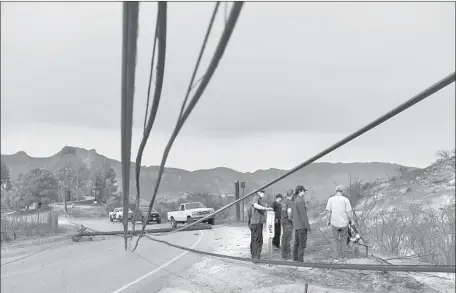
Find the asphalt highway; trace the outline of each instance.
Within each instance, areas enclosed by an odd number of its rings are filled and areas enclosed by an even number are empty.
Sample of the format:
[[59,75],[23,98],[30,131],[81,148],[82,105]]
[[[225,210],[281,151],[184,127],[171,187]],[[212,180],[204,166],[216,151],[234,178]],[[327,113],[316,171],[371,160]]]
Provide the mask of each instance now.
[[[87,241],[56,246],[8,264],[1,264],[1,292],[8,293],[60,293],[64,292],[79,293],[107,293],[134,292],[145,293],[158,292],[166,283],[169,277],[183,276],[197,261],[199,256],[145,238],[141,239],[138,249],[134,252],[124,250],[123,238],[116,236],[103,237],[95,237],[93,241]],[[181,245],[205,250],[210,248],[213,236],[212,230],[181,232],[165,236],[159,236],[161,239]],[[122,224],[101,220],[80,220],[76,222],[98,231],[122,230]],[[169,223],[148,225],[148,229],[170,227]]]

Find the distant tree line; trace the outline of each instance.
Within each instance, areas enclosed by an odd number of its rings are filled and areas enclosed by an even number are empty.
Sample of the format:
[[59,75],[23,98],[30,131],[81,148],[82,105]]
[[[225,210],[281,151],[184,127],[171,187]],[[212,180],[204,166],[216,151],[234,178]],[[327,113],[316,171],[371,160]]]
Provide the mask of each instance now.
[[25,172],[18,175],[17,178],[10,178],[10,171],[7,165],[2,161],[1,164],[1,204],[4,209],[14,210],[27,209],[32,205],[36,203],[38,207],[54,202],[58,202],[79,200],[88,195],[94,197],[96,201],[104,203],[111,202],[120,202],[116,178],[116,171],[106,162],[94,162],[89,166],[76,156],[76,149],[68,146],[63,148],[61,152],[62,158],[58,165],[59,167],[52,170],[41,168],[33,168]]

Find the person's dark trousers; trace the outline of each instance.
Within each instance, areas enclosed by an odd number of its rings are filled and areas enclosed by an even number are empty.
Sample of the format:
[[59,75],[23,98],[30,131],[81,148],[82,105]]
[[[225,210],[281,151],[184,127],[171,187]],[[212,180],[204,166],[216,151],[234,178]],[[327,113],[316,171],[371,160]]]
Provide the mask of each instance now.
[[304,256],[304,252],[306,247],[307,237],[307,229],[298,229],[300,230],[295,230],[295,239],[293,251],[293,260],[296,261],[303,262]]
[[285,218],[282,221],[283,230],[282,237],[282,257],[283,259],[287,259],[291,258],[291,242],[293,230],[293,226],[291,221],[289,219]]
[[252,258],[254,258],[259,259],[261,254],[263,243],[263,225],[264,224],[261,223],[257,224],[250,224],[251,236],[250,250]]
[[275,229],[274,236],[272,242],[275,247],[280,248],[280,244],[281,228],[281,222],[279,218],[275,223]]

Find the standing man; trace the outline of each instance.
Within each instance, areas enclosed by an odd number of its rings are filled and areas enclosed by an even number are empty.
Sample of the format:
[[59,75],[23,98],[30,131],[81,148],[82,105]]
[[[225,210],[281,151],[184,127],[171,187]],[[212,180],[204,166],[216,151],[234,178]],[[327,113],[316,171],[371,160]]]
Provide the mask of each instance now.
[[250,247],[251,255],[253,259],[259,259],[261,254],[263,243],[263,224],[266,220],[265,211],[272,210],[272,208],[267,207],[267,205],[263,198],[264,198],[265,192],[261,190],[253,197],[252,203],[251,210],[252,208],[252,213],[249,226],[251,231],[251,240]]
[[298,185],[295,189],[295,196],[294,203],[292,206],[292,220],[295,232],[295,241],[293,251],[293,260],[299,262],[304,262],[304,252],[306,247],[307,239],[307,234],[311,231],[306,209],[305,201],[304,197],[307,190],[304,186]]
[[276,200],[271,204],[271,208],[274,210],[275,214],[275,228],[274,237],[272,241],[273,245],[278,249],[280,249],[280,245],[281,227],[281,214],[282,208],[281,204],[283,197],[280,193],[276,195]]
[[329,198],[326,206],[328,226],[331,226],[334,244],[334,251],[335,258],[339,258],[341,259],[345,258],[345,251],[347,242],[348,230],[348,225],[352,223],[352,208],[349,199],[343,196],[343,186],[337,186],[335,190],[335,195]]
[[283,231],[282,236],[282,257],[285,261],[291,258],[291,248],[290,243],[292,238],[293,226],[291,219],[292,209],[292,203],[294,191],[292,188],[287,191],[287,196],[285,200],[281,204],[282,208],[281,215],[281,219]]

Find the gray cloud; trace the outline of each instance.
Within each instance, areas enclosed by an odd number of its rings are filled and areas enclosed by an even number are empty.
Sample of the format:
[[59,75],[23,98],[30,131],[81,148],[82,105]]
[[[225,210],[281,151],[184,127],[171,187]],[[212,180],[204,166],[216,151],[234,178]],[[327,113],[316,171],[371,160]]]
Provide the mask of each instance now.
[[[454,70],[455,58],[455,3],[247,3],[245,7],[228,49],[201,102],[189,120],[186,129],[204,135],[237,136],[269,131],[302,131],[343,132],[353,130],[405,100]],[[2,111],[2,122],[14,124],[32,121],[93,127],[118,128],[120,124],[120,81],[121,3],[3,3],[2,22]],[[196,58],[213,5],[212,3],[169,3],[169,36],[165,84],[156,129],[166,131],[173,125]],[[142,126],[155,16],[155,3],[142,3],[138,58],[135,116],[135,126]],[[419,119],[444,107],[454,107],[454,86],[438,95],[439,103],[429,103],[410,112],[410,119]],[[223,21],[220,17],[206,56],[210,56],[223,26]],[[453,118],[436,116],[437,122],[449,125]]]

